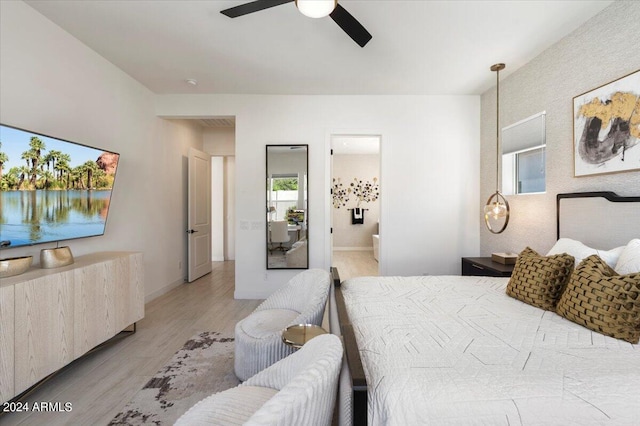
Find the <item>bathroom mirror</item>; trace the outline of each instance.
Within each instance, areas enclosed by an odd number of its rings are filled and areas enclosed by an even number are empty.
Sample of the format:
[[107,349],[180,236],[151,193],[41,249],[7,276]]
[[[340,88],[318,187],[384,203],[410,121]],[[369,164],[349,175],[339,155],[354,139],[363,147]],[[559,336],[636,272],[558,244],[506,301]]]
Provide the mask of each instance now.
[[308,179],[308,145],[266,145],[266,249],[267,269],[308,269]]

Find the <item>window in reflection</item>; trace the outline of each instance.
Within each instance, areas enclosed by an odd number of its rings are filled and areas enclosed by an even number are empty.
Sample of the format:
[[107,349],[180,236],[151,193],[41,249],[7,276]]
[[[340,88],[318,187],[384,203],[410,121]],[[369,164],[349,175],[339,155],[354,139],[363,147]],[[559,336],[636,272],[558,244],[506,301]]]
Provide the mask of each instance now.
[[546,114],[544,111],[502,129],[502,194],[507,195],[534,193],[544,193],[546,186],[546,160],[545,156],[546,146],[545,121]]
[[272,220],[284,219],[288,214],[289,210],[297,209],[298,205],[298,183],[299,179],[297,175],[273,175],[269,180],[270,185],[269,200],[269,206],[274,208],[270,210],[272,215]]

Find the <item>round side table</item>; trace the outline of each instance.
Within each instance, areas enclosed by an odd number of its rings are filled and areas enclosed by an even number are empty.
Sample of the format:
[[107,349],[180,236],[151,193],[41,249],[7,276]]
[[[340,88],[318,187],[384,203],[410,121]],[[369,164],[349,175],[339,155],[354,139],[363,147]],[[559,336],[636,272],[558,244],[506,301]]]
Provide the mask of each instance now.
[[323,334],[327,334],[328,332],[319,326],[311,324],[299,324],[290,326],[283,330],[282,335],[282,340],[284,343],[297,349],[301,348],[304,344],[313,338]]

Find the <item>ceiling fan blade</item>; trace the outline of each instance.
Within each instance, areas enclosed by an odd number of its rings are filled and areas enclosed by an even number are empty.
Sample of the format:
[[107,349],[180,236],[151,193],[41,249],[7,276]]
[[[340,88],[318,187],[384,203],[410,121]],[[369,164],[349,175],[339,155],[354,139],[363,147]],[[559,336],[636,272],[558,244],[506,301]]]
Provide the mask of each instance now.
[[330,15],[333,20],[359,45],[363,47],[371,40],[372,36],[354,17],[339,4],[336,7]]
[[227,9],[221,11],[221,13],[231,18],[235,18],[241,16],[277,6],[294,1],[295,0],[258,0]]

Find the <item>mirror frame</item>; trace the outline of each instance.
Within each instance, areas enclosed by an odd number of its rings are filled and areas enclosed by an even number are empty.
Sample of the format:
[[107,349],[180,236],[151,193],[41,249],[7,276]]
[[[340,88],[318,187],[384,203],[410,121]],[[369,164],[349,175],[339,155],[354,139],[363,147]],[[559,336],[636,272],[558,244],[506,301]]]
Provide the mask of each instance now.
[[[309,144],[267,144],[265,150],[265,177],[267,185],[265,192],[266,195],[265,204],[267,212],[266,213],[265,253],[266,267],[267,270],[300,269],[309,269],[309,182]],[[306,184],[305,190],[306,198],[306,211],[304,217],[304,225],[306,225],[305,233],[304,237],[306,241],[306,266],[292,267],[287,266],[281,267],[274,267],[269,265],[270,228],[269,224],[270,220],[269,211],[269,180],[271,177],[269,174],[269,154],[270,148],[287,148],[293,149],[295,147],[304,148],[305,152]]]

